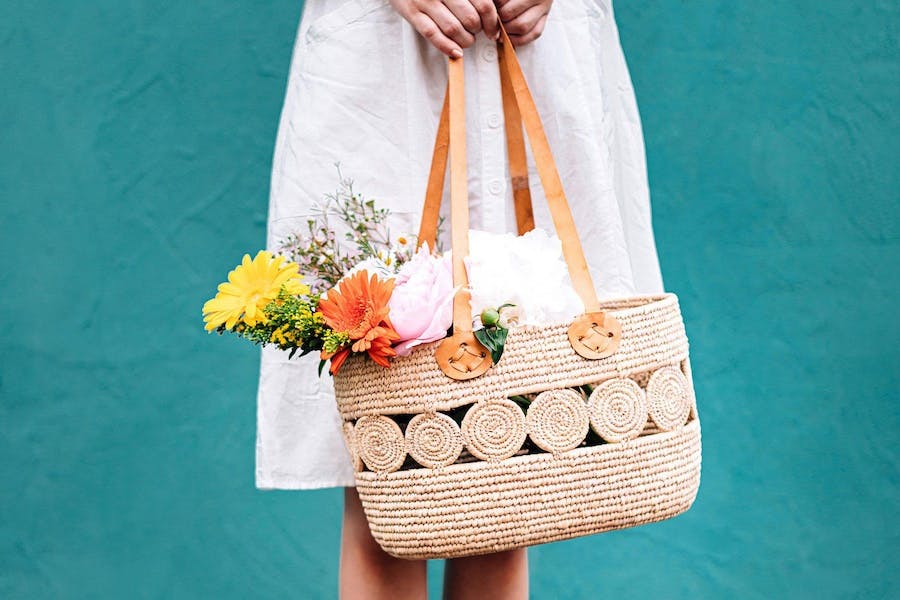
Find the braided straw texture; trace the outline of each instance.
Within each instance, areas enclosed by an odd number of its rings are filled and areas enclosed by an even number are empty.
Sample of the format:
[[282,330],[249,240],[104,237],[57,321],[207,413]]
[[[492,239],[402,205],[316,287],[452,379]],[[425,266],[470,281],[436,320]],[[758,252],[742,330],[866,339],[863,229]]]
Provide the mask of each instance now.
[[459,463],[440,469],[414,469],[387,474],[357,473],[357,488],[374,538],[389,554],[405,558],[444,558],[483,554],[618,529],[666,519],[686,511],[694,501],[699,485],[701,458],[700,422],[696,419],[678,429],[619,443],[581,448],[558,454],[540,453],[514,457],[500,462]]
[[461,427],[466,446],[471,455],[486,461],[497,461],[514,456],[521,448],[526,438],[526,418],[520,407],[507,398],[480,402],[470,408],[463,419]]
[[628,378],[614,378],[604,382],[595,388],[588,400],[588,406],[590,413],[590,422],[595,432],[608,442],[620,442],[638,437],[644,429],[647,422],[648,412],[645,392],[635,380]]
[[350,356],[333,380],[339,409],[344,420],[354,420],[367,415],[408,414],[450,410],[482,398],[491,398],[541,392],[548,389],[570,387],[654,369],[664,365],[677,364],[688,357],[688,346],[677,298],[674,294],[638,297],[604,303],[602,307],[620,321],[622,328],[621,345],[614,355],[598,360],[588,360],[573,352],[567,336],[568,323],[540,326],[517,327],[510,331],[502,359],[485,374],[473,380],[461,381],[449,379],[438,367],[433,354],[439,342],[418,346],[408,357],[395,357],[390,368],[384,369],[362,355]]
[[407,450],[416,462],[426,467],[437,468],[452,464],[458,459],[463,449],[463,438],[459,427],[453,419],[446,415],[438,413],[416,415],[411,419],[406,429]]
[[687,378],[678,367],[669,366],[659,369],[652,374],[648,382],[646,392],[650,418],[661,430],[671,430],[685,423],[692,409],[692,390]]
[[581,395],[570,389],[550,390],[541,393],[530,403],[526,416],[526,420],[529,436],[538,447],[548,452],[557,453],[573,449],[579,446],[588,432],[589,424],[588,408]]
[[[374,538],[389,553],[404,558],[444,558],[482,554],[602,532],[670,518],[690,508],[699,488],[701,441],[685,333],[676,296],[667,294],[608,302],[604,306],[622,325],[622,341],[616,354],[593,362],[576,355],[569,343],[566,324],[511,329],[502,360],[481,377],[463,382],[446,377],[433,359],[437,343],[420,346],[385,370],[360,355],[350,357],[334,380],[338,405],[344,421],[357,421],[348,433],[348,443],[368,468],[356,473],[357,488]],[[574,387],[586,384],[597,385],[589,403],[554,406]],[[612,444],[581,446],[589,424]],[[529,408],[529,418],[508,396],[540,393]],[[471,404],[458,431],[452,419],[440,412]],[[644,418],[629,419],[628,398],[642,405]],[[388,415],[414,415],[404,431]],[[522,446],[529,434],[533,443],[547,452],[530,452]],[[407,453],[424,468],[403,468]],[[577,424],[578,436],[561,425]]]
[[354,472],[362,471],[364,467],[361,457],[359,455],[355,436],[354,425],[352,422],[344,421],[342,427],[345,444],[350,455]]
[[406,457],[406,446],[403,433],[398,424],[386,416],[367,416],[358,420],[353,430],[356,449],[365,465],[373,472],[384,473],[395,471],[403,465]]

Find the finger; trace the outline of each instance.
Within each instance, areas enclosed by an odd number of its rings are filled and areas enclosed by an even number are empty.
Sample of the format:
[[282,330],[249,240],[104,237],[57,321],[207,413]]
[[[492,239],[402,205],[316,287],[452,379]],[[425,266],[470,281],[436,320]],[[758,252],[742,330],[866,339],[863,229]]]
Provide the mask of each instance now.
[[514,46],[517,47],[527,44],[535,40],[541,36],[545,26],[548,16],[546,13],[543,17],[541,17],[532,29],[523,35],[510,35],[510,39]]
[[440,29],[443,34],[458,44],[460,47],[465,48],[474,44],[475,38],[473,34],[469,33],[456,16],[445,5],[435,2],[427,5],[423,10]]
[[445,35],[434,21],[424,13],[417,13],[409,19],[414,28],[436,48],[441,52],[448,56],[455,58],[461,58],[463,55],[461,47]]
[[541,5],[539,4],[535,4],[535,0],[506,0],[500,4],[498,12],[501,20],[505,23],[519,16],[528,9]]
[[444,4],[463,26],[466,30],[474,35],[482,30],[482,23],[481,18],[477,10],[469,0],[443,0]]
[[489,39],[496,40],[499,36],[499,16],[496,8],[494,4],[491,0],[470,0],[471,4],[477,12],[480,18],[481,27]]
[[542,5],[536,5],[527,9],[517,17],[504,23],[507,31],[510,36],[523,36],[532,30],[540,19],[548,14],[548,9]]

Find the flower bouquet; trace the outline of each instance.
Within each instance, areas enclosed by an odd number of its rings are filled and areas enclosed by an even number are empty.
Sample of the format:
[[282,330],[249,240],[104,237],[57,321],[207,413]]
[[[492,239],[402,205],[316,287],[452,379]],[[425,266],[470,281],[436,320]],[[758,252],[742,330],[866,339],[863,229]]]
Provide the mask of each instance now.
[[[354,191],[352,181],[342,178],[338,190],[319,204],[303,230],[292,233],[275,252],[260,250],[253,259],[248,253],[203,308],[206,331],[234,334],[260,345],[272,344],[294,356],[319,351],[320,371],[330,361],[330,374],[336,374],[351,354],[364,354],[386,369],[392,357],[409,355],[414,347],[446,338],[452,324],[452,302],[457,289],[453,284],[450,252],[443,253],[424,242],[416,245],[414,235],[392,235],[388,225],[390,211]],[[491,353],[493,364],[500,360],[510,325],[567,320],[578,314],[581,306],[568,277],[559,240],[538,228],[522,236],[470,231],[470,253],[466,259],[475,336]]]

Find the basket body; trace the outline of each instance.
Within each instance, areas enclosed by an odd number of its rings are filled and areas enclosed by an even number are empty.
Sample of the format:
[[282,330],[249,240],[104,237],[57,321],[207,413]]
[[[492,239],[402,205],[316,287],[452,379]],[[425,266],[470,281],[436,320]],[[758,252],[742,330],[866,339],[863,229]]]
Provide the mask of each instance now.
[[[397,358],[387,370],[360,356],[350,357],[335,378],[335,389],[349,448],[355,460],[357,488],[374,538],[390,554],[406,558],[446,558],[494,552],[659,521],[688,510],[699,488],[701,457],[700,429],[688,358],[688,344],[676,296],[667,294],[605,302],[603,307],[622,324],[622,339],[617,353],[600,360],[586,360],[573,352],[567,338],[567,324],[511,329],[502,360],[481,377],[466,382],[449,379],[433,360],[436,343],[417,347],[409,357]],[[507,398],[540,394],[524,409]]]

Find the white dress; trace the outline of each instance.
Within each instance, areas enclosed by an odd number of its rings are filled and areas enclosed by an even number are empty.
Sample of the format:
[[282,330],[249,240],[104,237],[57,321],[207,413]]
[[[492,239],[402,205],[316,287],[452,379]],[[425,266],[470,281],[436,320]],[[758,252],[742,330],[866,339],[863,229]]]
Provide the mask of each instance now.
[[[274,156],[269,212],[268,245],[274,250],[289,232],[301,225],[312,203],[338,187],[337,161],[358,190],[394,212],[393,231],[416,232],[446,80],[446,59],[421,38],[384,0],[307,0],[295,47]],[[642,131],[631,83],[620,45],[610,0],[560,0],[553,5],[542,37],[517,51],[546,128],[600,297],[661,292],[663,287],[653,238]],[[354,485],[351,463],[343,442],[330,376],[317,377],[318,356],[288,359],[286,353],[266,347],[262,353],[258,398],[257,487],[267,489],[302,489]],[[472,228],[490,231],[515,231],[515,220],[505,162],[505,140],[495,44],[479,34],[476,44],[465,51],[469,187]],[[529,157],[536,226],[553,230],[538,178]]]

